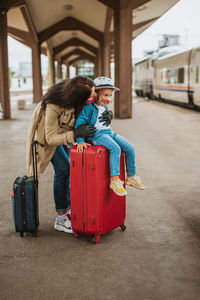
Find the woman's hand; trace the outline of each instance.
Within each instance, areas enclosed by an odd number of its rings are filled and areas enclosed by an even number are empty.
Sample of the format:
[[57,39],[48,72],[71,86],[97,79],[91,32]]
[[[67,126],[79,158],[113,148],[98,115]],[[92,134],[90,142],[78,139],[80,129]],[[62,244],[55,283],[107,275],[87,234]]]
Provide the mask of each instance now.
[[110,109],[110,111],[106,111],[101,115],[103,116],[99,117],[100,122],[105,122],[102,124],[107,126],[110,125],[111,121],[113,117],[113,113]]
[[96,130],[94,126],[86,125],[87,124],[83,124],[81,125],[80,125],[76,128],[74,130],[74,135],[75,139],[79,137],[90,138],[88,137],[93,137],[94,134]]
[[84,148],[87,148],[87,146],[91,145],[91,144],[83,142],[84,143],[79,143],[77,146],[77,151],[79,152],[83,152]]

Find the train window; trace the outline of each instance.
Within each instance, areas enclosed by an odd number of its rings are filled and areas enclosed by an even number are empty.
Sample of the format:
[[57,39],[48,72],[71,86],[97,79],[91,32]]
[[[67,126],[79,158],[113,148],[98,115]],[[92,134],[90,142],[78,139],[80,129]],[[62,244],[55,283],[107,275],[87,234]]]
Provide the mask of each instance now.
[[184,83],[184,68],[179,68],[178,71],[178,83]]
[[176,84],[177,82],[177,69],[170,69],[170,71],[169,76],[170,76],[169,80],[170,84]]
[[165,69],[162,69],[161,72],[161,78],[163,82],[167,84],[168,82],[169,84],[169,78],[170,78],[169,74],[169,70]]
[[199,81],[199,66],[196,66],[196,83],[200,82]]
[[170,70],[167,70],[165,74],[165,83],[168,83],[169,85],[170,81]]

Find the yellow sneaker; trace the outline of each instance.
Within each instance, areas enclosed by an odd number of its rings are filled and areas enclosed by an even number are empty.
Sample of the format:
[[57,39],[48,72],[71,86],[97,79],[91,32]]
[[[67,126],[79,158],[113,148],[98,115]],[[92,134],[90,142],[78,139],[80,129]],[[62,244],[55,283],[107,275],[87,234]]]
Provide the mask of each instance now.
[[135,176],[126,179],[126,184],[130,186],[134,187],[141,190],[144,190],[146,187],[143,185],[140,177],[136,175],[133,175]]
[[125,183],[119,179],[116,180],[112,181],[111,180],[110,187],[116,194],[120,196],[124,196],[128,194],[127,193],[123,185]]

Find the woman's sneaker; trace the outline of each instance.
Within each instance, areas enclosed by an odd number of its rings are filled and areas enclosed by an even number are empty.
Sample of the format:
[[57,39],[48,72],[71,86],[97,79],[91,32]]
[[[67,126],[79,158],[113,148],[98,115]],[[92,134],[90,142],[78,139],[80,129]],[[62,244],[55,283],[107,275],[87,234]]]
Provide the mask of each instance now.
[[141,190],[144,190],[146,187],[143,185],[140,177],[136,175],[135,175],[132,177],[127,178],[125,183],[127,183],[125,184]]
[[54,225],[54,229],[60,231],[62,231],[68,233],[73,233],[71,226],[71,222],[68,218],[67,215],[65,219],[60,219],[56,217],[56,220]]
[[116,180],[112,181],[111,180],[110,187],[116,194],[120,196],[124,196],[128,194],[127,193],[123,185],[125,183],[119,179]]
[[66,217],[71,221],[71,209],[68,209],[66,213]]

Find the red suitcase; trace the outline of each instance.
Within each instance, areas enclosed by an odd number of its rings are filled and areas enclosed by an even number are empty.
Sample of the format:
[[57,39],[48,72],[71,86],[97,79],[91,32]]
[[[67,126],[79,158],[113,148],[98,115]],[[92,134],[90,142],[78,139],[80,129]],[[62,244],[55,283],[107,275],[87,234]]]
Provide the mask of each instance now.
[[[70,164],[71,198],[71,216],[72,228],[75,236],[79,237],[80,234],[93,235],[93,242],[98,243],[102,234],[104,234],[120,226],[124,231],[126,227],[124,224],[126,213],[126,197],[116,195],[109,187],[110,179],[109,156],[109,152],[104,146],[90,146],[82,152],[77,152],[77,146],[72,146],[70,153]],[[124,154],[122,152],[120,164],[120,179],[124,181],[125,179]]]

